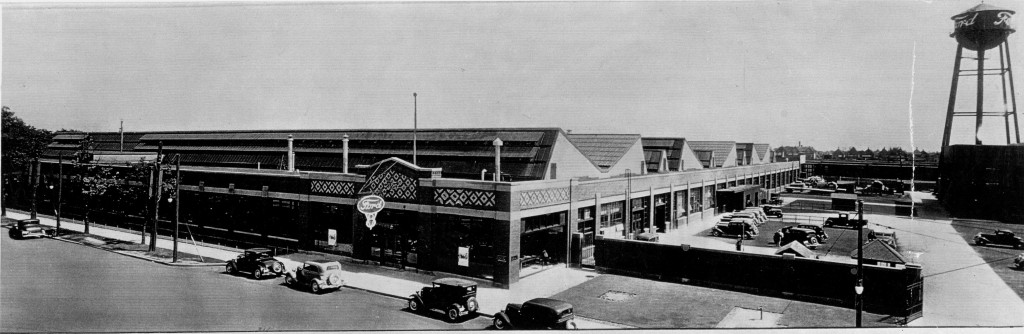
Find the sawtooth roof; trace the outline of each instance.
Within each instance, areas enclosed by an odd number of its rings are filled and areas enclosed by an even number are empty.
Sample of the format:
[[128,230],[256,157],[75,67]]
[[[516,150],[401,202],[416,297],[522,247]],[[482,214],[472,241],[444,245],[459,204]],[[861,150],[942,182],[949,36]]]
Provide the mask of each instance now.
[[[722,167],[728,155],[733,149],[735,147],[736,143],[732,141],[688,141],[689,145],[694,152],[703,151],[714,151],[714,167]],[[707,157],[698,152],[698,156],[702,161],[707,160]]]
[[757,154],[759,159],[762,160],[767,160],[770,149],[770,145],[768,144],[761,144],[755,143],[754,146],[754,150]]
[[[900,253],[884,242],[877,240],[873,240],[863,246],[863,259],[866,260],[883,262],[901,264],[907,263],[907,261]],[[859,250],[855,249],[851,253],[851,258],[857,258]]]
[[617,163],[641,137],[637,134],[566,134],[567,138],[578,148],[581,153],[603,171],[606,171]]
[[668,166],[669,170],[678,170],[678,168],[682,154],[682,150],[686,142],[686,138],[648,137],[644,137],[642,140],[642,145],[645,151],[645,155],[649,151],[658,151],[665,150],[667,153]]

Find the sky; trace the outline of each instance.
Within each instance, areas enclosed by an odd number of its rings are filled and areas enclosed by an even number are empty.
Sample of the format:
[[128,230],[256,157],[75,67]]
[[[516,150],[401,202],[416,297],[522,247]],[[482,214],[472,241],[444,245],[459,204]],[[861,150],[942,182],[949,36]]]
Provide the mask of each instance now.
[[[499,2],[195,3],[8,4],[2,7],[2,66],[0,70],[0,101],[30,125],[51,130],[116,131],[122,119],[126,131],[413,128],[414,103],[419,128],[559,127],[577,133],[620,133],[765,143],[775,147],[801,144],[819,149],[903,147],[937,151],[941,143],[956,50],[951,17],[979,3],[975,1],[741,1],[631,2]],[[987,144],[1006,144],[1003,118],[985,118],[980,137]],[[957,111],[974,111],[976,88],[974,76],[960,78]],[[974,118],[955,118],[952,144],[973,144]],[[1003,111],[999,79],[985,81],[986,111]],[[1010,36],[1011,55],[1020,69],[1024,42],[1018,33]],[[1024,10],[1018,1],[986,1],[1008,9]],[[964,59],[963,68],[976,68],[976,60]],[[987,53],[990,64],[999,59],[996,52]]]

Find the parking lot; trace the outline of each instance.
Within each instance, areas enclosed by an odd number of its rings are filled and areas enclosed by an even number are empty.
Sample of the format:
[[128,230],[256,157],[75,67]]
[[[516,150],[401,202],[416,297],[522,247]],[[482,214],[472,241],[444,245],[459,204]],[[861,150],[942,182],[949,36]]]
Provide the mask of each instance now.
[[[836,213],[800,213],[796,214],[787,214],[781,219],[772,217],[764,224],[758,227],[759,233],[753,240],[747,239],[743,241],[744,247],[759,247],[770,248],[774,250],[778,249],[773,239],[773,234],[778,230],[787,226],[795,226],[802,223],[811,223],[822,224],[827,217],[835,217]],[[851,254],[857,247],[857,230],[852,228],[841,228],[827,227],[823,229],[830,238],[812,250],[823,258],[849,260]],[[713,227],[709,227],[695,236],[715,239],[735,243],[735,237],[715,237],[711,235]],[[862,236],[867,242],[867,232]]]

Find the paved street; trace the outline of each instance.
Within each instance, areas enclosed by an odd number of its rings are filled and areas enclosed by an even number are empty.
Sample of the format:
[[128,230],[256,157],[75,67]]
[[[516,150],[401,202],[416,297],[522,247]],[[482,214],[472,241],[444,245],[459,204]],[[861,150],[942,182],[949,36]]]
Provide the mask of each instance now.
[[283,286],[281,278],[259,281],[224,274],[222,267],[173,267],[141,260],[101,250],[51,239],[12,240],[3,232],[0,257],[0,332],[125,331],[247,331],[270,330],[416,330],[483,329],[490,325],[490,318],[478,317],[451,325],[442,320],[407,312],[404,301],[356,290],[344,289],[321,296]]

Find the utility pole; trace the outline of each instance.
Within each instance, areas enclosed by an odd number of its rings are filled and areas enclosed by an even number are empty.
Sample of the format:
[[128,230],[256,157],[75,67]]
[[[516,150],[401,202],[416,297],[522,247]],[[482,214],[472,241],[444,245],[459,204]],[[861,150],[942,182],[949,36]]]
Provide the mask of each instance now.
[[61,206],[62,200],[62,183],[63,175],[62,171],[63,163],[63,153],[60,153],[58,157],[59,161],[58,166],[58,189],[56,209],[56,227],[55,236],[60,236],[61,218],[61,214],[62,210]]
[[155,191],[154,198],[155,196],[153,215],[153,219],[150,234],[150,238],[149,251],[156,251],[157,233],[157,229],[159,217],[159,209],[162,191],[163,180],[162,159],[162,148],[163,144],[160,140],[158,148],[158,153],[155,167],[156,178]]
[[181,200],[179,196],[180,194],[179,189],[180,191],[180,154],[176,154],[175,157],[176,168],[175,183],[175,193],[174,197],[175,207],[175,223],[173,239],[173,253],[172,262],[177,262],[178,256],[178,242],[179,224],[179,220],[180,204]]
[[864,225],[863,214],[863,200],[858,200],[858,246],[857,269],[857,285],[855,286],[856,300],[856,327],[858,328],[862,327],[862,322],[863,300],[862,294],[864,289],[863,284],[863,241],[862,237]]
[[418,166],[417,159],[417,138],[418,126],[417,97],[417,93],[413,92],[414,102],[414,130],[413,135],[414,133],[413,144],[413,164]]
[[30,171],[30,182],[32,186],[31,204],[30,219],[37,219],[37,189],[39,184],[40,164],[37,156],[31,164]]

